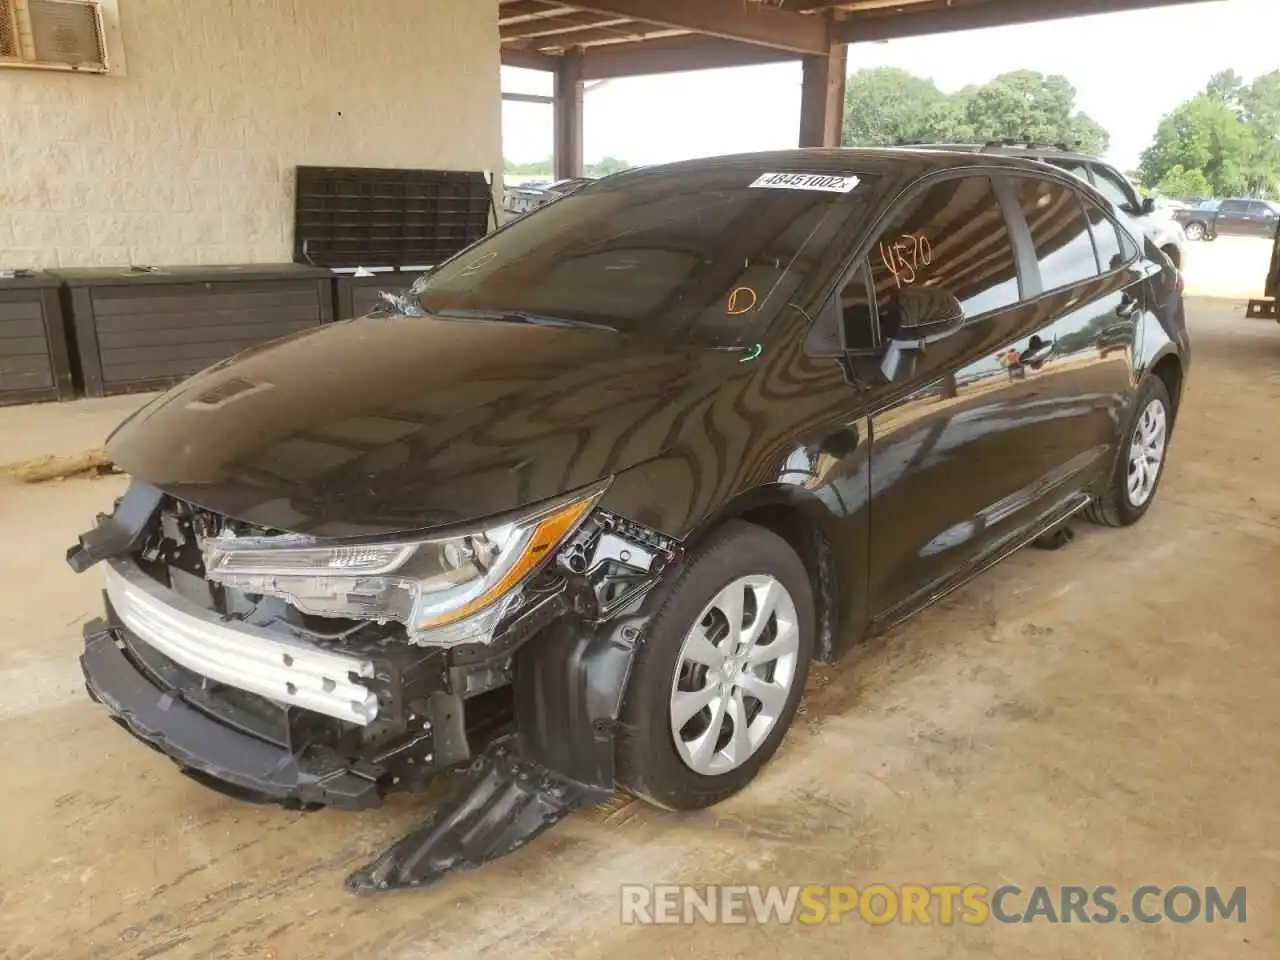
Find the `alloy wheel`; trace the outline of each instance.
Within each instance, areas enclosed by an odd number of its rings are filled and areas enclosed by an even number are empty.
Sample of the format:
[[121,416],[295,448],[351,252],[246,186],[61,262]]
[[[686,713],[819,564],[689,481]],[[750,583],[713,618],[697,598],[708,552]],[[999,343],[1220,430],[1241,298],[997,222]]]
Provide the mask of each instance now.
[[1149,500],[1155,488],[1163,462],[1167,437],[1167,415],[1163,401],[1154,398],[1144,408],[1135,425],[1130,443],[1127,483],[1127,493],[1130,504],[1135,507],[1141,507]]
[[795,603],[786,588],[771,575],[752,575],[733,580],[710,601],[687,632],[678,656],[669,707],[671,729],[678,755],[691,770],[702,775],[719,775],[739,767],[758,751],[786,708],[798,670],[799,629]]

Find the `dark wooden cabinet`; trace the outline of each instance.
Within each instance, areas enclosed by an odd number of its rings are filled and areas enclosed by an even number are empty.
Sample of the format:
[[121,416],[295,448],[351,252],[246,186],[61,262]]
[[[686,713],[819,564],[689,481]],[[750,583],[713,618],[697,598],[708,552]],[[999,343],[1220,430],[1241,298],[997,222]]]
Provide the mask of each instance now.
[[37,274],[29,277],[0,279],[0,404],[8,404],[73,398],[74,388],[59,294],[60,280],[47,274]]
[[86,395],[91,397],[162,388],[244,349],[333,320],[333,280],[329,270],[301,265],[265,265],[163,268],[150,272],[105,268],[56,271],[57,277],[66,284],[73,317],[75,345]]

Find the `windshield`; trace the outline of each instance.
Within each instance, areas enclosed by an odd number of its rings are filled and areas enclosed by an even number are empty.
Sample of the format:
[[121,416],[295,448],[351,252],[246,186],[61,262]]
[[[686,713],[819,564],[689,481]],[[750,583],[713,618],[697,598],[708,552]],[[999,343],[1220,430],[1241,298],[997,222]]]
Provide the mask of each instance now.
[[738,345],[747,332],[779,312],[818,264],[838,224],[867,205],[865,186],[847,191],[750,186],[760,171],[724,167],[691,172],[635,173],[590,184],[508,225],[419,280],[413,289],[424,311],[449,316],[516,315],[605,326],[627,333],[713,345]]

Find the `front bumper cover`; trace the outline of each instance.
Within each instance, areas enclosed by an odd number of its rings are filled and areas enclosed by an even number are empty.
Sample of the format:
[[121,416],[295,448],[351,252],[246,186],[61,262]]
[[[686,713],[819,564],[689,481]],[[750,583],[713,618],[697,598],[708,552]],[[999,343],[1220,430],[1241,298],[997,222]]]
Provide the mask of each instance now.
[[185,771],[203,783],[245,799],[276,802],[289,806],[325,805],[352,810],[371,808],[381,803],[385,769],[364,760],[350,761],[336,755],[324,756],[297,753],[241,732],[210,717],[154,684],[126,655],[117,629],[99,618],[84,627],[85,649],[80,659],[89,695],[106,707],[134,736],[170,757]]

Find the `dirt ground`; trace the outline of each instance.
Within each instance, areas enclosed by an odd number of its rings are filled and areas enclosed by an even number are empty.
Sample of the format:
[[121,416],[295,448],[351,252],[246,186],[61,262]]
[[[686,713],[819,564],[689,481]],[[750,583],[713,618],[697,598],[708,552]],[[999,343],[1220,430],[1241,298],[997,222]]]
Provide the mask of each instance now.
[[1272,252],[1272,241],[1254,237],[1225,236],[1210,242],[1199,241],[1186,243],[1184,270],[1187,294],[1211,297],[1247,298],[1262,296]]
[[[1280,325],[1246,321],[1239,303],[1193,303],[1194,367],[1159,498],[1144,523],[1122,532],[1079,525],[1075,543],[1057,552],[1025,551],[835,667],[816,668],[798,724],[760,780],[742,795],[698,815],[674,815],[633,802],[580,813],[513,857],[429,890],[360,900],[343,892],[341,878],[421,818],[430,799],[400,798],[369,814],[296,814],[227,800],[180,776],[169,761],[130,739],[82,694],[78,673],[79,623],[98,612],[97,578],[72,576],[61,551],[122,485],[118,477],[0,488],[0,847],[0,956],[8,958],[268,958],[481,956],[774,956],[911,958],[1263,958],[1280,956],[1276,892],[1280,887],[1280,665],[1276,581],[1280,568]],[[1125,893],[1143,884],[1247,887],[1247,924],[1006,925],[624,926],[620,922],[621,883],[745,883],[1113,885]]]

